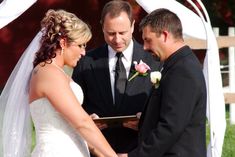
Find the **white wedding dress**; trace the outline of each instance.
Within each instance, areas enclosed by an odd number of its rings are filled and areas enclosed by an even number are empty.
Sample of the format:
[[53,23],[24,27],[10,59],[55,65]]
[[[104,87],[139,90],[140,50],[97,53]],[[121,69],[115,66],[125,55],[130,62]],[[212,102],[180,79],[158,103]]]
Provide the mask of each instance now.
[[[90,157],[86,142],[84,140],[72,126],[56,111],[50,103],[47,98],[41,98],[34,101],[30,104],[30,110],[33,122],[34,122],[36,134],[36,145],[31,155],[33,157]],[[80,86],[71,80],[70,85],[74,93],[81,104],[82,104],[83,100],[83,93]]]

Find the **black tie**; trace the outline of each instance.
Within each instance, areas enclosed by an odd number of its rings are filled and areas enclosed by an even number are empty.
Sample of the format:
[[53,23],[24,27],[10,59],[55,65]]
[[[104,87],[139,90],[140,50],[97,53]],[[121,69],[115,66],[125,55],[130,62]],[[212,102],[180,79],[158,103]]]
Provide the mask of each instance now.
[[120,105],[122,101],[125,89],[126,81],[127,80],[126,75],[126,71],[121,59],[123,56],[124,55],[120,52],[118,52],[116,53],[117,59],[115,70],[115,82],[114,86],[115,100],[115,105]]

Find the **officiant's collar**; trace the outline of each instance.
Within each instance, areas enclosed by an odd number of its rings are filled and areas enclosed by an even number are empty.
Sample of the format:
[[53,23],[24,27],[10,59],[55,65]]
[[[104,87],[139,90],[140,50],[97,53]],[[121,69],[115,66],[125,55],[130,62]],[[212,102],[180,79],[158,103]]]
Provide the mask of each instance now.
[[[122,52],[123,54],[124,59],[131,62],[132,61],[133,49],[133,40],[131,40],[129,46]],[[112,47],[111,48],[108,44],[109,57],[113,58],[114,57],[116,56],[116,51],[113,50]]]

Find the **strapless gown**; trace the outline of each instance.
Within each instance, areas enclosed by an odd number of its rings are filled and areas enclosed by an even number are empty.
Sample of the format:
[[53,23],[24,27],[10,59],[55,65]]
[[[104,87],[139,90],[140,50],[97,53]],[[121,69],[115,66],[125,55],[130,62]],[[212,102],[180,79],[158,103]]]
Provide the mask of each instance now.
[[[87,144],[84,140],[78,133],[53,107],[50,103],[47,98],[41,98],[34,101],[30,104],[30,110],[32,119],[35,127],[36,135],[36,145],[31,155],[33,157],[90,157],[88,149]],[[70,85],[74,93],[81,104],[82,104],[83,100],[83,93],[79,85],[74,82],[71,82]]]

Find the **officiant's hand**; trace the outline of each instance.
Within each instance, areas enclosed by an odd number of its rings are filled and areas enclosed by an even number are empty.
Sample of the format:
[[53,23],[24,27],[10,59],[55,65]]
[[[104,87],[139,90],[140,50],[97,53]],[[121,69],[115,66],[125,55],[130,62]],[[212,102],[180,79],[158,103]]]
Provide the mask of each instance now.
[[[97,122],[95,122],[96,126],[101,130],[106,128],[109,126],[105,123]],[[96,119],[101,118],[95,113],[94,113],[89,116],[93,119]]]
[[135,115],[137,116],[137,120],[130,120],[123,123],[123,126],[134,130],[138,131],[138,127],[139,121],[141,114],[141,112],[139,112]]

